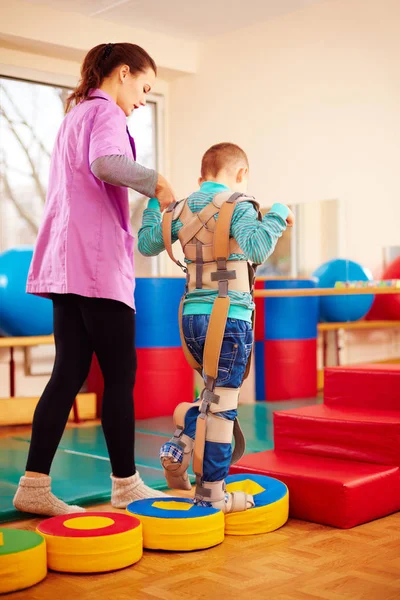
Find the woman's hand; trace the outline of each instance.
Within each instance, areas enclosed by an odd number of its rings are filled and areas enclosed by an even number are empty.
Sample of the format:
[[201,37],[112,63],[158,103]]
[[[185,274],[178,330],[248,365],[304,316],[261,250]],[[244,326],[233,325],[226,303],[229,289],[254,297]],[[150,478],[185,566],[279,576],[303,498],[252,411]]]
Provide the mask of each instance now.
[[155,197],[159,200],[161,212],[165,210],[172,202],[176,201],[175,193],[169,183],[164,176],[159,174],[158,177],[155,193]]

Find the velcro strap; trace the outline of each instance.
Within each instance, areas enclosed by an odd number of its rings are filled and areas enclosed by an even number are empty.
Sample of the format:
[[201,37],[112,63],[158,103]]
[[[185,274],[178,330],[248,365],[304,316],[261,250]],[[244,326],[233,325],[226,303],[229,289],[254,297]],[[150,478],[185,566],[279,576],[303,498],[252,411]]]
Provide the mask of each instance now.
[[238,402],[240,389],[234,388],[216,387],[213,392],[218,395],[219,399],[218,404],[211,404],[209,409],[211,413],[223,412],[229,410],[235,410],[238,406]]
[[[219,396],[209,389],[204,388],[200,395],[200,403],[199,412],[203,414],[207,414],[212,404],[219,404]],[[211,381],[211,385],[214,385],[212,379]]]
[[211,273],[211,281],[230,280],[236,279],[236,271],[234,270],[229,270],[225,269],[223,270],[218,270]]
[[200,480],[196,480],[196,485],[195,496],[197,500],[207,501],[212,502],[217,502],[225,499],[225,481],[209,482],[201,482]]
[[[249,281],[248,265],[247,261],[228,261],[227,264],[229,271],[234,270],[236,274],[236,277],[232,279],[229,276],[229,291],[250,292]],[[203,280],[202,285],[203,289],[218,289],[218,281],[212,279],[212,275],[217,271],[215,261],[206,263],[203,266]],[[196,265],[193,263],[187,265],[188,271],[190,275],[190,279],[188,287],[189,291],[193,291],[195,287],[195,275]],[[208,246],[203,247],[203,257],[205,260],[205,251],[209,250]],[[195,261],[195,252],[190,260]]]
[[228,512],[231,513],[241,512],[247,510],[247,503],[250,502],[252,503],[252,506],[254,506],[254,500],[252,496],[243,492],[231,492],[231,503]]

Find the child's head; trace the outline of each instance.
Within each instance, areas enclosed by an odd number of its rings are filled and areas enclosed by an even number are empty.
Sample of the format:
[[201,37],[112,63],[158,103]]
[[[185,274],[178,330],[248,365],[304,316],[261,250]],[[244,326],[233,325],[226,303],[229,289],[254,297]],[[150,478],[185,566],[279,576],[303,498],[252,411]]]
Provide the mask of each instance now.
[[113,96],[117,103],[128,117],[134,109],[146,104],[145,96],[150,90],[157,73],[156,63],[142,47],[129,43],[109,44],[101,44],[91,49],[86,56],[81,67],[81,79],[77,87],[67,100],[66,108],[67,112],[73,103],[77,104],[88,97],[91,90],[106,86],[108,92]]
[[201,176],[199,179],[199,185],[205,181],[214,181],[225,184],[234,191],[243,192],[247,191],[247,185],[249,166],[247,155],[240,147],[232,143],[220,143],[209,148],[203,156],[201,166]]

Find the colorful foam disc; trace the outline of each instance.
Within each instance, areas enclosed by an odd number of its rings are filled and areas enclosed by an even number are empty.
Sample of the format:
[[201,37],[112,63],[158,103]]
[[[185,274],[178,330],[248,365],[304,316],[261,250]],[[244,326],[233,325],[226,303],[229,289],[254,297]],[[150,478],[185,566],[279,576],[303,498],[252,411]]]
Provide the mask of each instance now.
[[22,530],[5,528],[0,528],[0,593],[12,592],[30,587],[40,582],[46,577],[47,572],[46,543],[42,536],[34,532]]
[[195,506],[192,500],[184,498],[176,498],[148,499],[133,502],[127,508],[127,512],[140,520],[143,526],[143,542],[144,548],[151,549],[179,551],[189,551],[213,547],[224,540],[224,517],[222,512],[216,509]]
[[288,518],[289,506],[289,494],[286,485],[276,479],[266,476],[244,473],[246,474],[229,475],[226,480],[226,488],[228,492],[241,491],[253,495],[255,503],[254,507],[245,511],[227,514],[225,516],[225,533],[228,535],[248,535],[272,532],[285,524]]
[[134,564],[139,561],[143,554],[142,526],[139,520],[125,514],[106,512],[87,512],[83,513],[75,513],[52,518],[42,522],[38,527],[37,531],[43,535],[47,544],[48,565],[50,569],[63,572],[90,573],[114,571]]

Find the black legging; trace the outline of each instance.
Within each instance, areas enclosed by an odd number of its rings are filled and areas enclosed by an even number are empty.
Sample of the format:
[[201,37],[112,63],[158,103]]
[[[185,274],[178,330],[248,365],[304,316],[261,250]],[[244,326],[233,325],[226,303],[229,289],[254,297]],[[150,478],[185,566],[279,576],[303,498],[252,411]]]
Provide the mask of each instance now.
[[33,421],[32,436],[26,470],[48,474],[56,451],[63,433],[75,398],[87,377],[94,351],[97,356],[104,379],[104,392],[102,406],[102,425],[110,458],[113,475],[120,477],[129,477],[135,473],[134,450],[134,424],[133,391],[136,371],[135,328],[135,312],[123,303],[107,299],[87,298],[75,295],[53,295],[54,327],[56,355],[53,372],[36,408]]

